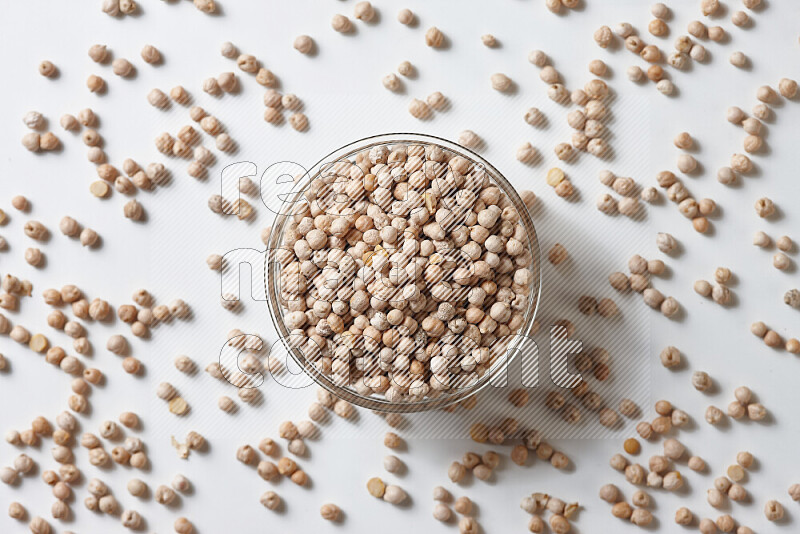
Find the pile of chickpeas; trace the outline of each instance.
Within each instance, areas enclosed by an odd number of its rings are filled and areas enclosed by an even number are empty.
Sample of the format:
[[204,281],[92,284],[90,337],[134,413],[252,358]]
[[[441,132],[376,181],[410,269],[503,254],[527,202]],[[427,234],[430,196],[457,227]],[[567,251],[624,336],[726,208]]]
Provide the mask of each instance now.
[[525,312],[534,284],[531,253],[525,227],[514,204],[479,164],[434,144],[379,144],[356,154],[353,160],[335,162],[311,181],[283,229],[283,240],[275,258],[281,263],[280,296],[291,346],[300,349],[308,362],[339,385],[349,385],[363,395],[382,394],[391,402],[415,401],[478,382],[508,341],[525,324]]

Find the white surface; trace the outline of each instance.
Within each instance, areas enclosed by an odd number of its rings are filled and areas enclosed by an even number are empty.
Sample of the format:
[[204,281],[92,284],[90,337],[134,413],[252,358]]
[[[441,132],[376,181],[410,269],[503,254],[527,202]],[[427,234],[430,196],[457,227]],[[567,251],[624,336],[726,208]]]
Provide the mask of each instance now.
[[[773,1],[752,15],[754,27],[737,29],[728,20],[740,2],[727,1],[727,16],[713,20],[731,33],[725,44],[705,42],[710,59],[683,72],[668,69],[679,90],[674,98],[663,97],[652,84],[634,85],[624,75],[628,65],[644,63],[624,49],[600,50],[590,36],[598,26],[628,20],[644,33],[650,17],[648,2],[587,0],[581,10],[558,17],[546,11],[542,1],[462,2],[376,2],[381,21],[367,25],[354,20],[356,33],[345,37],[330,30],[330,18],[338,11],[352,17],[353,2],[221,2],[222,16],[204,16],[187,1],[168,3],[150,0],[138,16],[115,20],[101,13],[99,3],[8,2],[0,26],[5,72],[0,119],[2,206],[12,220],[0,229],[11,249],[0,253],[0,269],[34,281],[34,296],[8,317],[68,348],[69,338],[46,327],[42,289],[72,283],[117,305],[127,302],[135,288],[148,287],[161,303],[182,297],[193,307],[194,319],[154,329],[151,341],[132,340],[133,352],[147,367],[143,378],[128,377],[103,346],[110,333],[128,333],[124,324],[88,325],[94,353],[86,362],[107,372],[107,384],[91,394],[92,414],[81,421],[85,432],[129,409],[141,414],[152,468],[144,473],[120,467],[99,471],[88,464],[85,448],[74,450],[84,476],[104,479],[125,508],[138,509],[147,519],[146,531],[170,531],[175,516],[188,515],[201,533],[287,529],[293,532],[368,531],[405,532],[413,526],[433,533],[455,530],[432,520],[431,488],[439,484],[476,501],[478,520],[486,532],[524,531],[528,518],[517,502],[533,490],[583,504],[574,532],[632,532],[637,528],[614,519],[596,493],[601,484],[614,481],[629,498],[634,489],[606,465],[622,440],[554,440],[574,461],[575,469],[563,474],[538,461],[522,469],[505,460],[492,481],[453,486],[446,478],[447,465],[468,450],[486,450],[468,441],[413,439],[400,455],[409,469],[401,478],[383,472],[381,460],[385,453],[374,415],[363,413],[357,423],[330,421],[301,464],[312,479],[308,489],[283,481],[274,486],[287,505],[281,514],[263,509],[257,498],[272,486],[233,458],[237,446],[275,435],[281,419],[303,419],[312,391],[289,391],[267,383],[262,407],[242,407],[234,418],[216,410],[216,397],[231,390],[202,374],[184,378],[171,366],[174,356],[187,353],[202,367],[214,358],[226,333],[233,327],[270,335],[265,304],[245,301],[245,314],[233,316],[218,305],[219,280],[203,264],[208,253],[259,245],[258,231],[270,221],[263,207],[255,224],[221,219],[207,211],[206,198],[219,189],[213,175],[202,183],[185,175],[183,161],[164,162],[173,170],[171,185],[138,196],[149,216],[145,224],[134,224],[122,217],[122,194],[101,202],[87,193],[95,175],[79,137],[59,129],[59,116],[89,106],[97,112],[109,160],[165,161],[152,146],[156,135],[190,122],[185,110],[174,104],[167,113],[148,106],[145,97],[150,88],[184,84],[199,104],[221,119],[241,149],[235,157],[255,161],[261,170],[278,159],[310,163],[351,140],[388,131],[419,131],[453,139],[464,128],[474,129],[488,144],[481,153],[520,188],[532,188],[541,198],[536,223],[543,249],[562,241],[574,257],[565,281],[611,295],[604,278],[613,270],[624,270],[631,253],[661,258],[653,243],[656,231],[670,231],[681,241],[682,253],[667,260],[670,275],[654,283],[684,304],[684,317],[672,322],[644,307],[634,295],[618,298],[626,317],[651,325],[637,332],[650,346],[637,355],[652,366],[652,399],[667,398],[690,413],[696,423],[678,437],[708,462],[712,473],[694,474],[681,464],[688,486],[675,496],[652,490],[659,530],[672,531],[674,509],[684,505],[703,518],[720,514],[705,503],[705,491],[741,449],[752,450],[759,462],[745,484],[753,500],[724,510],[759,532],[775,531],[760,511],[768,498],[779,498],[787,508],[788,530],[796,529],[798,511],[785,492],[800,476],[792,443],[798,438],[796,356],[767,349],[747,331],[751,321],[762,320],[784,335],[800,336],[799,314],[782,303],[783,292],[799,285],[797,271],[780,272],[771,267],[771,254],[749,244],[755,229],[799,239],[797,102],[782,103],[767,126],[766,150],[753,158],[759,170],[732,188],[716,183],[715,173],[740,146],[743,133],[723,119],[729,104],[751,110],[758,86],[798,75],[797,4]],[[581,195],[578,202],[564,203],[543,182],[544,171],[556,163],[551,147],[569,136],[562,108],[546,99],[546,88],[525,56],[534,47],[547,52],[571,89],[589,80],[586,64],[597,57],[611,66],[613,161],[603,163],[585,154],[564,167]],[[683,129],[694,135],[703,172],[682,179],[694,196],[715,198],[721,208],[708,235],[698,235],[670,203],[649,207],[642,222],[602,216],[594,207],[594,197],[605,189],[596,181],[597,170],[607,167],[648,187],[659,170],[675,167],[674,135]],[[12,369],[0,375],[1,429],[23,428],[39,413],[52,418],[67,406],[69,378],[5,337],[0,343]],[[282,79],[282,90],[300,95],[312,127],[306,134],[262,122],[262,88],[217,52],[225,39],[256,56]],[[707,404],[725,407],[737,385],[749,384],[772,414],[767,424],[733,422],[715,430],[701,419]],[[0,504],[21,501],[32,514],[48,517],[52,496],[37,474],[54,466],[46,441],[31,453],[40,467],[18,487],[0,486]],[[181,471],[195,486],[175,510],[127,495],[125,481],[139,475],[154,489]],[[65,146],[60,154],[31,155],[20,146],[23,113],[33,109],[43,112]],[[710,279],[717,265],[727,265],[735,272],[735,305],[726,310],[692,293],[694,279]],[[96,532],[119,528],[117,521],[84,510],[85,482],[76,488],[72,521],[54,525],[57,531]],[[44,246],[47,267],[35,270],[21,259],[30,241],[21,232],[27,218],[43,221],[54,234]],[[90,61],[85,51],[97,42],[135,63],[137,76],[126,81]],[[371,475],[400,483],[412,498],[401,510],[368,497],[363,485]],[[669,38],[643,37],[667,51],[689,20],[702,19],[697,1],[672,2]],[[102,234],[102,248],[90,251],[57,232],[58,220],[68,214]],[[449,98],[450,109],[423,123],[406,112],[408,101],[438,89]],[[214,99],[199,91],[202,79],[227,70],[240,74],[241,94]],[[170,380],[192,404],[190,416],[177,420],[153,393],[157,383]],[[179,461],[168,442],[194,428],[210,439],[210,452]],[[407,58],[417,67],[418,77],[405,81],[405,94],[390,94],[379,80]],[[658,365],[657,353],[668,343],[680,347],[689,365],[671,373]],[[543,154],[539,165],[528,168],[513,159],[517,144],[530,140]],[[709,370],[718,385],[710,396],[695,392],[688,378],[697,369]],[[426,48],[423,33],[431,24],[442,28],[451,44],[445,51]],[[347,514],[343,525],[328,524],[317,516],[322,502],[336,502]],[[761,195],[775,199],[781,216],[760,221],[751,206]],[[510,96],[491,91],[488,76],[497,71],[510,75],[518,89]],[[319,53],[307,58],[291,48],[292,39],[303,32],[315,38]],[[140,61],[139,50],[148,42],[162,50],[166,63],[155,68]],[[531,104],[540,107],[549,119],[546,129],[530,128],[521,117]],[[89,95],[84,81],[91,72],[106,78],[108,94]],[[43,79],[35,68],[45,57],[60,67],[58,80]],[[30,214],[15,213],[7,200],[23,193],[34,203]],[[419,15],[419,26],[407,29],[394,19],[401,6]],[[753,61],[748,70],[732,68],[726,57],[740,49]],[[0,464],[9,465],[20,451],[1,443]],[[0,531],[21,533],[25,528],[2,514]],[[485,49],[479,35],[490,32],[502,43],[499,49]],[[649,443],[638,461],[644,465],[660,447]],[[546,286],[555,289],[562,275],[547,271]],[[542,319],[559,317],[545,306]],[[215,171],[233,159],[221,157]]]

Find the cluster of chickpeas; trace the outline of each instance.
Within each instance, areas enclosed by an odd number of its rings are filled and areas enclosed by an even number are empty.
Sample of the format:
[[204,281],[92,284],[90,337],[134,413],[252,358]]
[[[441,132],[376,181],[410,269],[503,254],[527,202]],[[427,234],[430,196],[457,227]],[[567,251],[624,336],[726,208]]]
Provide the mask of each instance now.
[[[788,78],[782,78],[778,84],[778,92],[768,85],[760,86],[756,92],[756,98],[759,102],[752,108],[752,116],[748,117],[747,113],[737,106],[729,107],[726,112],[726,118],[728,122],[742,127],[746,135],[743,141],[743,150],[749,154],[758,153],[763,146],[764,122],[769,119],[773,112],[769,105],[773,105],[779,100],[779,96],[788,99],[792,99],[797,95],[798,85],[796,81]],[[752,171],[753,165],[748,156],[743,154],[733,154],[730,166],[722,167],[717,171],[717,180],[726,186],[737,182],[737,174],[744,174]],[[774,212],[769,203],[758,201],[755,206],[760,217],[769,217]]]
[[[784,271],[790,268],[793,264],[792,259],[786,254],[795,252],[795,245],[793,240],[788,236],[784,235],[776,239],[774,243],[778,251],[773,255],[772,264],[776,269]],[[753,240],[753,244],[758,247],[764,249],[770,248],[773,242],[769,235],[762,231],[757,231],[754,235]],[[774,206],[771,200],[763,198],[756,202],[756,208],[758,213],[764,217],[766,217],[774,213]]]
[[461,462],[456,461],[452,462],[448,469],[448,476],[453,483],[461,483],[466,475],[467,471],[471,471],[474,477],[480,480],[488,480],[492,475],[493,471],[499,464],[499,455],[493,451],[488,451],[481,456],[473,452],[468,452],[463,455]]
[[[87,128],[80,134],[83,141],[89,148],[86,156],[90,162],[97,164],[96,171],[100,179],[91,183],[89,187],[90,193],[99,198],[107,198],[112,192],[112,187],[118,192],[125,195],[132,195],[137,189],[148,191],[156,185],[165,182],[167,172],[163,164],[154,162],[143,168],[136,162],[129,158],[123,161],[121,168],[126,177],[114,166],[107,162],[107,157],[101,146],[103,142],[102,138],[95,128],[98,121],[96,116],[90,108],[85,108],[75,116],[68,114],[63,115],[60,120],[61,127],[70,132],[79,132],[82,126]],[[141,218],[142,214],[139,208],[135,206],[139,203],[132,200],[125,205],[124,212],[128,218]],[[99,47],[104,57],[107,53],[105,45],[94,45],[90,50],[90,57],[95,49]],[[85,244],[94,242],[81,236],[81,242]]]
[[[615,272],[609,275],[608,279],[611,286],[619,292],[624,292],[630,289],[642,294],[643,300],[649,307],[660,310],[665,317],[673,317],[680,309],[680,305],[674,297],[666,297],[659,291],[651,286],[650,275],[659,276],[665,272],[665,263],[660,260],[648,260],[637,254],[630,258],[628,264],[630,277],[621,272]],[[659,234],[659,239],[669,234]],[[664,252],[665,248],[659,247]]]
[[[681,461],[688,456],[687,465],[691,471],[705,472],[707,468],[705,460],[698,456],[690,456],[683,444],[675,438],[666,438],[663,443],[663,455],[650,456],[649,471],[621,454],[614,454],[610,460],[610,467],[623,473],[630,484],[676,491],[684,486],[683,476],[671,466],[671,462]],[[735,463],[726,468],[726,476],[715,478],[714,487],[707,491],[707,501],[713,508],[723,508],[726,504],[726,497],[735,502],[749,500],[749,494],[743,485],[747,470],[755,463],[751,452],[743,451],[737,454]],[[650,496],[638,489],[632,496],[633,507],[621,499],[621,492],[614,484],[606,484],[599,489],[599,497],[613,505],[612,514],[641,526],[646,526],[652,522],[652,515],[647,511],[637,511],[650,506]],[[655,405],[655,410],[658,415],[652,422],[640,422],[635,429],[643,439],[650,440],[655,436],[667,434],[674,427],[683,427],[690,421],[687,413],[674,407],[669,401],[659,400]],[[759,403],[753,401],[752,391],[744,385],[734,390],[735,400],[728,406],[728,414],[736,420],[746,415],[753,420],[763,420],[766,416],[766,409]],[[736,527],[736,521],[726,513],[715,520],[702,519],[699,524],[701,533],[732,532]],[[767,520],[776,521],[783,517],[783,507],[778,501],[770,500],[765,505],[764,512]],[[705,372],[695,372],[692,377],[693,386],[700,391],[708,391],[712,385],[711,378]],[[669,368],[681,362],[679,352],[673,347],[667,347],[662,353],[662,363]],[[675,522],[680,525],[694,524],[694,516],[688,508],[682,507],[675,512]],[[623,445],[624,452],[631,455],[638,455],[642,447],[636,438],[627,438]],[[706,420],[712,424],[717,424],[723,415],[722,411],[712,405],[706,412]],[[787,492],[795,500],[800,500],[800,485],[792,485]],[[739,524],[736,534],[745,534],[754,532],[748,527]],[[625,399],[626,407],[619,410],[627,412],[636,406]]]
[[[96,44],[91,46],[88,52],[89,57],[96,63],[100,65],[106,65],[110,63],[113,74],[122,78],[132,78],[136,70],[133,64],[125,58],[119,57],[109,61],[110,55],[106,45],[100,44]],[[92,74],[87,78],[86,85],[90,92],[95,93],[103,93],[106,89],[106,81],[100,76]],[[161,56],[159,51],[151,45],[146,45],[141,52],[141,56],[144,61],[149,64],[158,64],[161,60]],[[117,0],[106,0],[106,2],[114,2]]]
[[765,345],[771,348],[783,348],[787,351],[794,354],[800,354],[800,341],[796,338],[790,338],[784,342],[783,338],[780,334],[773,330],[769,329],[765,323],[759,321],[752,324],[750,328],[751,333],[764,340]]
[[[295,460],[287,456],[283,456],[275,463],[270,458],[280,457],[280,445],[271,438],[265,437],[258,443],[258,450],[249,445],[240,446],[236,452],[236,459],[246,465],[255,466],[258,475],[266,481],[277,482],[282,477],[286,477],[299,486],[307,485],[309,478],[306,472],[300,468]],[[297,457],[304,457],[306,453],[306,445],[304,440],[314,438],[319,432],[318,427],[310,419],[295,423],[287,420],[280,424],[278,430],[279,436],[287,442],[286,448],[289,453]],[[405,500],[406,494],[398,486],[384,486],[380,479],[371,479],[367,486],[370,493],[387,501],[397,504]],[[276,510],[282,505],[282,499],[275,491],[269,490],[260,496],[260,503],[269,510]],[[321,514],[324,519],[336,521],[340,516],[341,512],[337,506],[331,503],[322,505]],[[379,496],[375,494],[382,485],[384,492]],[[260,459],[258,451],[263,453],[268,459]],[[317,396],[323,401],[324,393]]]
[[[683,487],[684,479],[680,472],[675,469],[672,462],[682,461],[688,455],[685,446],[675,438],[667,438],[663,443],[663,454],[651,456],[648,462],[648,470],[639,464],[629,462],[627,457],[619,453],[612,456],[609,466],[618,471],[623,472],[627,481],[634,485],[645,485],[652,488],[662,488],[668,491],[676,491]],[[612,505],[612,514],[616,517],[628,520],[639,526],[648,526],[653,520],[652,513],[647,509],[651,503],[651,498],[644,490],[636,490],[631,497],[632,505],[623,500],[620,490],[614,484],[606,484],[600,488],[599,497]],[[635,429],[644,440],[668,433],[672,427],[681,427],[688,423],[690,417],[685,412],[673,406],[669,401],[661,400],[655,403],[655,410],[658,416],[651,422],[640,422]],[[623,445],[624,452],[631,455],[638,455],[642,447],[636,438],[627,438]],[[699,456],[690,456],[687,461],[688,468],[695,471],[704,471],[705,463]],[[620,409],[633,415],[639,412],[636,407],[630,400],[622,400]]]
[[732,279],[733,275],[732,271],[726,267],[718,267],[714,273],[714,285],[707,281],[702,279],[695,282],[693,286],[695,292],[704,297],[711,297],[714,302],[724,306],[729,304],[732,299],[732,293],[729,285]]
[[[207,167],[214,164],[216,158],[210,150],[202,145],[202,138],[192,125],[185,125],[179,129],[175,138],[170,134],[166,132],[161,133],[155,140],[156,148],[163,154],[192,160],[187,168],[187,174],[195,178],[202,179],[207,176]],[[209,114],[201,106],[193,106],[189,111],[190,118],[199,125],[204,132],[213,137],[217,149],[224,152],[234,152],[236,145],[230,135],[223,131],[223,127],[217,118]]]
[[[302,349],[309,364],[338,383],[352,385],[361,394],[382,394],[392,402],[436,396],[455,387],[475,383],[494,361],[497,347],[523,326],[527,298],[532,285],[531,252],[526,249],[527,234],[516,209],[503,191],[491,182],[486,171],[472,161],[431,144],[378,145],[355,155],[355,161],[337,161],[309,184],[285,227],[282,248],[275,253],[282,266],[279,295],[285,310],[283,319],[292,347]],[[348,201],[332,206],[334,196],[343,195]]]
[[451,510],[448,504],[453,502],[453,508],[458,514],[462,516],[458,523],[459,531],[463,534],[471,534],[479,531],[479,526],[473,516],[473,512],[474,508],[472,500],[466,496],[459,497],[453,501],[453,495],[445,488],[441,486],[438,486],[433,489],[433,498],[436,503],[433,510],[433,517],[440,522],[449,522],[453,515]]
[[32,152],[56,150],[61,145],[60,141],[56,135],[49,131],[42,133],[36,130],[43,130],[46,126],[47,122],[44,116],[40,113],[36,111],[30,111],[24,115],[23,122],[31,131],[23,135],[22,140],[22,145],[28,150]]
[[580,0],[545,0],[545,4],[548,10],[553,13],[557,14],[561,13],[562,7],[569,9],[574,9],[578,8],[580,4]]
[[[570,103],[583,107],[568,113],[567,123],[576,130],[572,135],[570,143],[563,142],[556,145],[554,151],[557,158],[563,161],[571,160],[574,156],[574,150],[582,150],[598,157],[604,157],[610,147],[604,137],[605,127],[602,121],[609,113],[603,101],[608,97],[609,91],[607,84],[599,78],[592,79],[581,89],[576,89],[571,92],[560,82],[562,76],[549,62],[547,55],[542,50],[534,50],[527,55],[529,62],[540,69],[539,78],[548,85],[548,97],[555,102],[565,105]],[[511,87],[511,80],[501,74],[494,74],[491,82],[495,89],[505,91]],[[541,113],[533,107],[525,115],[525,121],[534,126],[542,121]],[[597,63],[590,68],[593,74],[601,76],[605,73],[605,69]]]
[[[666,77],[662,67],[658,64],[662,59],[662,53],[656,45],[648,45],[637,35],[633,26],[626,22],[618,24],[613,32],[609,26],[602,26],[595,31],[593,36],[597,45],[604,49],[615,44],[615,34],[623,39],[625,48],[631,52],[638,55],[650,65],[647,72],[647,78],[655,82],[657,90],[663,94],[670,95],[674,93],[674,84]],[[669,15],[669,9],[661,4],[656,4],[651,10],[656,19],[647,26],[650,33],[656,36],[663,36],[669,31],[663,19]],[[676,52],[669,56],[668,63],[678,68],[683,68],[688,58],[684,52],[678,46],[676,41]],[[638,82],[646,76],[644,72],[639,66],[632,66],[627,69],[627,76],[631,81]]]
[[537,492],[523,498],[520,503],[521,509],[531,515],[528,524],[528,530],[533,533],[537,534],[545,531],[545,523],[541,515],[546,511],[550,512],[548,522],[553,533],[558,534],[565,534],[571,531],[571,526],[569,520],[577,516],[580,506],[577,502],[568,503],[556,497],[551,496],[545,493]]
[[[283,109],[293,113],[288,117],[288,122],[296,131],[304,131],[308,129],[308,120],[305,114],[301,112],[302,102],[296,95],[289,93],[282,95],[275,89],[278,84],[277,78],[273,72],[260,65],[259,61],[255,56],[248,54],[241,54],[232,42],[224,42],[221,46],[221,54],[225,57],[236,60],[238,66],[243,72],[254,75],[256,82],[268,89],[263,98],[265,107],[264,120],[269,123],[276,125],[283,122]],[[229,93],[237,91],[238,83],[234,74],[229,72],[221,75],[217,78],[209,78],[204,83],[203,88],[208,94],[219,95],[223,91]],[[313,40],[308,36],[297,37],[294,44],[296,49],[302,53],[307,54],[311,52],[314,46]],[[232,150],[233,144],[228,144],[228,151]],[[217,143],[219,150],[226,150],[220,147],[219,138]]]
[[[598,196],[596,202],[596,206],[599,211],[607,215],[612,215],[618,212],[628,217],[632,217],[636,216],[639,210],[639,204],[636,194],[638,190],[638,186],[633,178],[616,176],[611,170],[604,170],[599,173],[598,178],[601,183],[610,188],[622,197],[618,200],[608,193],[604,193]],[[652,187],[641,191],[640,196],[643,201],[650,203],[655,202],[658,198],[658,193]]]
[[[656,87],[662,94],[669,95],[674,93],[674,83],[666,77],[665,71],[659,63],[662,59],[662,53],[656,45],[648,45],[636,34],[632,25],[624,22],[617,25],[614,32],[607,26],[600,27],[593,36],[599,46],[605,48],[611,45],[615,33],[624,40],[625,47],[630,51],[640,55],[643,59],[651,64],[646,73],[638,66],[632,66],[627,69],[627,76],[631,81],[638,82],[646,78],[656,83]],[[702,44],[694,42],[691,37],[719,42],[725,38],[727,32],[720,26],[707,27],[702,21],[694,20],[687,25],[688,35],[679,36],[674,43],[674,51],[665,58],[668,65],[679,70],[685,70],[690,59],[702,63],[706,57],[706,49]],[[653,18],[648,25],[648,33],[659,38],[668,36],[669,28],[666,22],[671,16],[671,10],[663,3],[657,3],[650,7]],[[739,27],[747,27],[751,21],[749,15],[743,11],[735,11],[731,17],[732,24]],[[730,63],[739,68],[747,67],[749,60],[746,55],[738,51],[731,54],[729,58]],[[715,0],[702,3],[701,8],[703,15],[708,16],[714,15],[719,9],[719,2]],[[760,0],[754,1],[745,2],[747,9],[752,9],[760,4]]]
[[[53,519],[64,520],[71,516],[70,504],[74,493],[73,486],[81,480],[81,472],[74,464],[73,447],[78,443],[89,450],[89,462],[97,467],[105,466],[112,460],[118,464],[130,465],[136,468],[144,468],[147,463],[141,439],[134,437],[126,437],[123,444],[115,447],[110,455],[104,451],[100,438],[91,433],[84,433],[78,441],[75,437],[79,424],[71,412],[63,412],[55,417],[55,427],[45,418],[40,416],[33,420],[30,428],[22,431],[10,430],[5,433],[5,441],[13,445],[37,446],[42,439],[52,439],[54,446],[52,450],[53,459],[59,464],[58,471],[46,470],[41,473],[41,480],[52,489],[52,493],[56,500],[50,508]],[[87,484],[88,495],[82,501],[88,510],[118,516],[123,526],[135,530],[141,528],[143,517],[136,510],[122,510],[107,484],[94,477]],[[37,465],[28,455],[22,453],[14,460],[13,467],[0,468],[0,480],[7,484],[15,483],[19,476],[30,474]],[[154,494],[156,501],[163,504],[173,503],[176,497],[175,491],[186,492],[191,484],[182,474],[173,477],[172,488],[164,485],[158,487]],[[122,431],[115,421],[106,421],[100,425],[99,433],[103,438],[117,441],[122,439]],[[38,534],[45,534],[51,532],[51,527],[44,518],[36,516],[31,519],[29,526],[31,531]],[[139,417],[134,412],[125,412],[119,415],[120,424],[128,428],[138,428]],[[131,494],[139,497],[145,494],[147,486],[143,481],[134,478],[128,484],[128,489]],[[23,505],[14,501],[9,507],[9,516],[18,520],[24,520],[28,513]],[[176,532],[190,534],[194,529],[184,517],[175,522]]]
[[[406,501],[407,497],[406,493],[399,485],[387,484],[379,477],[373,477],[367,481],[367,489],[370,495],[396,505],[401,504]],[[388,472],[396,474],[404,469],[404,463],[397,457],[393,455],[387,455],[384,459],[383,463],[384,467]],[[394,450],[402,448],[404,445],[403,439],[394,432],[387,432],[384,437],[383,443],[388,448]]]

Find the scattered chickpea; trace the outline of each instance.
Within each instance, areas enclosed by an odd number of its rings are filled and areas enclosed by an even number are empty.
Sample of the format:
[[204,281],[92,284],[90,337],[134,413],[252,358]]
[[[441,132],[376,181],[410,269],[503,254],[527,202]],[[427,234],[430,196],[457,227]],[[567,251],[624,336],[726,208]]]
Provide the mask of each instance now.
[[781,252],[779,252],[773,255],[773,266],[780,270],[784,270],[790,267],[792,263],[791,259],[785,254]]
[[610,45],[614,38],[614,36],[611,30],[608,26],[602,26],[596,30],[593,35],[595,42],[602,48],[606,48]]
[[320,509],[320,513],[323,519],[331,521],[337,521],[340,515],[340,511],[339,507],[334,504],[328,503],[322,505]]
[[778,521],[784,518],[784,510],[782,505],[778,501],[774,500],[769,500],[765,505],[764,510],[764,514],[768,521]]
[[623,519],[630,519],[634,510],[631,507],[627,502],[622,501],[615,504],[612,508],[612,515],[618,518]]
[[443,33],[435,26],[428,29],[425,34],[425,41],[427,46],[434,48],[438,48],[443,47],[445,38]]
[[792,99],[797,95],[798,84],[795,80],[784,78],[779,81],[778,88],[779,93],[785,98]]
[[706,466],[705,462],[702,458],[695,456],[690,457],[688,462],[688,466],[691,470],[699,472],[700,471],[704,471]]
[[104,89],[105,85],[105,81],[100,77],[96,75],[90,75],[87,79],[86,85],[90,92],[95,93],[100,92]]
[[554,265],[558,265],[568,258],[568,253],[562,244],[557,243],[552,246],[548,254],[548,260]]
[[708,391],[712,387],[713,383],[710,377],[707,372],[701,371],[695,371],[691,378],[693,386],[699,391]]
[[496,73],[491,75],[490,80],[492,88],[496,90],[501,92],[505,92],[509,90],[512,86],[512,81],[509,77],[504,74],[500,73]]
[[784,235],[780,237],[776,240],[776,245],[778,249],[784,252],[790,252],[794,247],[794,243],[790,237]]
[[122,58],[118,58],[112,61],[112,70],[114,74],[122,77],[126,77],[130,75],[134,70],[133,65],[126,59]]
[[669,29],[667,25],[663,20],[659,19],[652,19],[648,25],[648,32],[657,37],[663,37],[669,33]]
[[[186,517],[180,517],[175,521],[173,526],[176,533],[179,534],[191,534],[195,531],[193,525]],[[196,4],[198,0],[195,0]]]
[[716,425],[720,423],[724,415],[722,411],[718,408],[712,405],[707,408],[705,412],[705,419],[709,424]]
[[270,510],[277,510],[281,504],[281,500],[279,496],[273,491],[267,491],[260,497],[260,501],[263,506]]
[[[314,41],[310,36],[306,35],[301,35],[294,39],[293,47],[299,52],[303,54],[307,54],[311,53],[314,47]],[[247,72],[256,72],[254,70]]]
[[402,461],[397,457],[393,455],[387,455],[383,460],[383,465],[386,470],[391,473],[396,473],[400,472],[404,469],[404,465]]
[[626,75],[630,81],[635,82],[639,82],[644,78],[645,74],[643,70],[638,66],[629,66],[626,71]]

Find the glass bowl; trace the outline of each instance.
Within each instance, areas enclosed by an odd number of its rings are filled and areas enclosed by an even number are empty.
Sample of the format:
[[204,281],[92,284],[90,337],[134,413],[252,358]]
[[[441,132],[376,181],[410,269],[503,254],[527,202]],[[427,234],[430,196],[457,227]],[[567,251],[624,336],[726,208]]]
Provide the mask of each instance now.
[[[530,336],[540,299],[541,285],[541,259],[537,236],[527,208],[515,189],[499,171],[477,154],[453,142],[433,136],[413,133],[396,133],[367,137],[344,146],[324,157],[295,182],[291,192],[281,198],[284,207],[277,216],[271,234],[268,247],[269,255],[265,271],[266,292],[271,318],[284,347],[295,363],[319,385],[336,396],[360,407],[383,412],[411,413],[443,408],[471,397],[487,387],[494,377],[505,373],[511,360],[526,336]],[[357,154],[379,145],[390,145],[411,144],[435,145],[455,155],[459,155],[483,167],[494,185],[499,187],[519,213],[521,224],[525,227],[527,242],[523,244],[531,252],[532,260],[528,268],[532,274],[530,290],[523,312],[523,323],[517,332],[511,335],[503,357],[495,357],[489,368],[476,380],[470,384],[452,391],[448,390],[418,399],[391,402],[379,394],[363,394],[350,385],[341,385],[317,368],[299,348],[294,348],[290,342],[291,334],[284,321],[284,309],[280,297],[280,264],[275,257],[276,251],[282,247],[286,224],[291,221],[291,207],[306,200],[302,195],[314,179],[320,176],[334,162],[354,160]]]

